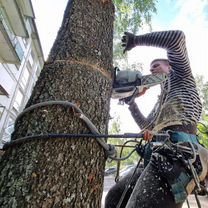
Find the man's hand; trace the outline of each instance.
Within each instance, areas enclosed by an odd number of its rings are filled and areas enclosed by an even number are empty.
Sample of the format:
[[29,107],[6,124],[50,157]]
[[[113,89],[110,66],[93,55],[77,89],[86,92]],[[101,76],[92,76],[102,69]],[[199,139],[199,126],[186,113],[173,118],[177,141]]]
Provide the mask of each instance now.
[[145,94],[146,92],[149,88],[145,87],[144,87],[142,91],[136,96],[139,97]]
[[130,50],[134,47],[136,46],[135,40],[136,36],[134,34],[127,32],[125,32],[123,37],[122,38],[122,47],[124,47],[123,53],[125,53],[125,52]]
[[145,92],[150,88],[144,87],[142,91],[137,94],[132,95],[132,96],[121,99],[123,101],[128,105],[134,104],[135,102],[134,103],[135,98],[139,97],[145,94]]
[[153,136],[154,135],[150,132],[152,131],[146,130],[144,133],[144,140],[148,142],[150,142],[152,140]]

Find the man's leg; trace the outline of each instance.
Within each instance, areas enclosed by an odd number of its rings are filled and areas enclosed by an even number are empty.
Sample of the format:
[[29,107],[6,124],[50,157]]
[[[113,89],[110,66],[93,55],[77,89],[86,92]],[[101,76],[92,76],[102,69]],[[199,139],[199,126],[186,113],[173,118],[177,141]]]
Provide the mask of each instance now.
[[[116,184],[111,188],[106,196],[105,201],[105,208],[116,208],[116,207],[119,202],[128,182],[130,179],[132,175],[134,170],[133,169],[130,173],[123,178]],[[136,182],[141,174],[141,173],[143,169],[139,168],[138,168],[133,177],[131,183],[131,187],[134,187],[136,183]],[[121,208],[125,208],[128,201],[132,192],[133,188],[129,188],[128,192],[126,194],[121,206]]]
[[161,177],[156,168],[150,162],[142,173],[137,182],[133,191],[126,207],[127,208],[177,208],[181,208],[183,203],[176,204],[173,197],[170,189],[165,179]]

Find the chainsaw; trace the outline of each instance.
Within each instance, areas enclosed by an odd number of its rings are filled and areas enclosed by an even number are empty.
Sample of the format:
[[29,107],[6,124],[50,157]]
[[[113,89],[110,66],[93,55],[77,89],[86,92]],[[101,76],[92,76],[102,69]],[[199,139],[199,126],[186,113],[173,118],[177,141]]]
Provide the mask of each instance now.
[[160,84],[166,80],[167,78],[168,77],[164,74],[151,75],[144,75],[144,77],[140,71],[121,70],[117,67],[115,67],[114,70],[114,78],[112,96],[113,99],[117,99],[121,100],[126,98],[135,97],[141,92],[142,92],[144,88],[149,88],[158,84]]

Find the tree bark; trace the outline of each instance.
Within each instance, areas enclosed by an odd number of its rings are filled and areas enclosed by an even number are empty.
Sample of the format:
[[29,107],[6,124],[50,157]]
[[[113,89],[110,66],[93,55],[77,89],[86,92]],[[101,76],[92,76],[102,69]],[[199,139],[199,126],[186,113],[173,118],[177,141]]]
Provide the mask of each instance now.
[[[69,0],[64,16],[62,24],[50,53],[26,107],[46,101],[56,100],[69,101],[77,104],[87,117],[91,120],[101,133],[107,133],[107,127],[109,115],[109,109],[112,81],[112,55],[113,33],[114,8],[111,1],[97,0]],[[48,139],[36,140],[9,147],[5,152],[1,159],[0,164],[1,173],[0,174],[0,207],[5,208],[10,208],[41,207],[45,208],[52,207],[69,207],[73,208],[86,207],[100,207],[103,188],[105,157],[104,151],[94,139],[84,138],[73,139],[55,138],[57,139],[47,138]],[[68,133],[72,134],[91,133],[85,123],[78,118],[72,109],[58,105],[37,108],[25,114],[16,122],[15,131],[12,137],[12,141],[25,136],[50,133]]]

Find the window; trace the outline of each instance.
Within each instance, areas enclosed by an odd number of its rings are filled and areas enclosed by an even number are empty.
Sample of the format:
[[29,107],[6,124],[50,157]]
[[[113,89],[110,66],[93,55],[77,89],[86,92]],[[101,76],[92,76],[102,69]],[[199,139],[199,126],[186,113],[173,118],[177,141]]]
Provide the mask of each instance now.
[[5,132],[11,135],[13,133],[14,129],[14,119],[11,118],[11,116],[8,120],[7,127],[5,130]]
[[21,45],[16,37],[13,42],[14,42],[13,45],[18,56],[21,61],[22,61],[24,55],[24,51],[22,47],[21,46]]
[[9,95],[6,90],[5,90],[1,84],[0,85],[0,95],[7,95],[5,96],[9,97]]
[[30,72],[32,68],[29,62],[29,60],[26,65],[26,67]]
[[36,77],[38,78],[40,74],[40,69],[37,65],[36,72]]
[[[11,93],[15,83],[15,76],[12,74],[12,70],[11,72],[6,64],[0,64],[0,95],[6,95],[8,98]],[[17,70],[16,71],[17,73]]]
[[28,41],[26,38],[22,38],[22,39],[23,42],[26,48]]
[[23,93],[19,90],[18,90],[16,95],[16,99],[15,99],[13,107],[18,111],[20,110],[21,105],[23,98]]
[[4,107],[1,103],[0,106],[0,120],[4,112],[5,108],[5,105]]
[[26,67],[21,78],[20,84],[23,89],[25,89],[28,82],[30,76],[29,71]]
[[34,65],[35,56],[32,50],[31,52],[28,59],[29,63],[32,69],[33,63]]
[[13,119],[10,117],[8,121],[7,125],[4,131],[4,134],[2,139],[2,143],[9,142],[11,139],[11,134],[13,133],[14,129],[14,119]]
[[15,64],[11,64],[8,63],[3,65],[6,65],[9,70],[13,73],[15,73],[19,70],[19,66],[18,68]]

